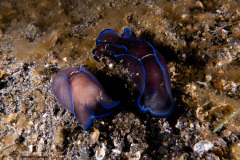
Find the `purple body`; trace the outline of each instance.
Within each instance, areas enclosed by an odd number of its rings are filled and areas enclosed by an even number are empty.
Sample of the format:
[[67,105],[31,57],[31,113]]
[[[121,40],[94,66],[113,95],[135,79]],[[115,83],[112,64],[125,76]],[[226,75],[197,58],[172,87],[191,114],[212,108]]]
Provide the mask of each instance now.
[[53,77],[52,88],[54,94],[63,107],[70,111],[80,122],[84,127],[86,131],[92,123],[93,119],[107,115],[112,112],[112,108],[120,103],[111,99],[106,93],[99,82],[94,75],[89,72],[86,68],[82,67],[76,67],[72,68],[69,68],[62,71]]
[[154,116],[159,117],[165,117],[169,116],[172,112],[174,108],[174,102],[171,91],[171,83],[169,74],[167,66],[165,61],[162,55],[148,42],[141,39],[137,38],[134,32],[129,29],[125,28],[125,32],[123,33],[121,37],[115,32],[108,29],[103,31],[99,36],[96,42],[97,46],[93,51],[94,55],[94,59],[98,61],[103,56],[109,57],[117,60],[127,69],[129,77],[135,82],[140,92],[140,95],[137,101],[140,110],[144,113],[148,111]]

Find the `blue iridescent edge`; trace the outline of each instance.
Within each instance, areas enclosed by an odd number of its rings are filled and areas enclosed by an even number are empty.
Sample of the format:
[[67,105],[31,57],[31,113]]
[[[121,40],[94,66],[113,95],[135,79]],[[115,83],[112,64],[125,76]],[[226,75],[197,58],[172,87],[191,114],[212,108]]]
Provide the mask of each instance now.
[[[164,76],[166,75],[165,71],[163,67],[157,58],[157,56],[154,47],[147,41],[146,41],[151,47],[153,50],[154,55],[156,60],[163,72],[164,81],[165,81],[167,87],[166,88],[169,96],[170,96],[172,104],[170,108],[167,112],[163,113],[157,113],[153,112],[150,108],[145,108],[140,105],[140,100],[144,92],[145,88],[146,75],[144,66],[141,61],[136,57],[132,55],[128,55],[138,60],[141,64],[143,68],[144,73],[144,85],[142,91],[140,91],[140,94],[137,100],[137,104],[139,108],[142,113],[145,113],[149,111],[153,116],[160,117],[167,117],[173,112],[174,108],[174,101],[171,92],[171,88],[170,88],[167,86],[171,86],[166,79],[168,77]],[[124,32],[121,36],[123,38],[136,37],[134,33],[131,29],[127,28],[124,28]],[[114,33],[115,35],[119,36],[115,31],[109,29],[105,29],[107,30],[102,31],[97,39],[96,44],[99,45],[104,44],[106,43],[100,42],[99,42],[102,35],[108,32]],[[117,59],[117,57],[122,55],[123,54],[117,55],[115,52],[114,55]],[[123,47],[127,50],[125,46],[121,46]],[[111,45],[113,45],[112,43]],[[123,55],[125,55],[124,53]]]
[[96,41],[96,43],[97,45],[101,43],[102,43],[104,42],[100,42],[100,37],[101,39],[102,35],[108,33],[106,32],[110,32],[116,35],[117,36],[119,36],[116,32],[110,29],[106,29],[100,33]]
[[[137,59],[140,64],[141,62],[141,65],[143,68],[144,84],[143,82],[142,91],[141,89],[140,94],[137,100],[137,104],[139,108],[142,113],[147,113],[149,111],[153,116],[160,117],[165,117],[169,116],[172,112],[174,107],[173,98],[171,95],[171,90],[169,94],[169,89],[167,86],[167,91],[172,100],[172,105],[168,112],[162,113],[157,113],[153,112],[150,108],[145,108],[140,105],[140,101],[142,96],[144,93],[146,81],[146,75],[144,66],[141,61],[142,60],[140,60],[136,57],[132,55],[127,55],[128,56],[130,56],[136,59],[136,61]],[[118,57],[124,56],[122,55],[127,56],[124,54],[121,54],[119,55],[114,56],[117,58]],[[164,79],[165,83],[167,82],[165,77],[164,75]],[[164,71],[161,65],[160,66],[163,71],[164,73]]]
[[[103,117],[112,113],[112,111],[109,112],[109,113],[101,115],[95,116],[93,111],[87,106],[87,107],[89,110],[92,116],[90,120],[89,121],[88,125],[83,129],[86,131],[87,131],[91,125],[93,121],[93,119]],[[117,101],[117,102],[110,106],[106,106],[99,102],[99,103],[103,108],[107,109],[111,109],[116,106],[121,102],[119,101]],[[72,93],[71,88],[71,84],[70,86],[72,105],[72,111],[74,112],[72,112],[75,118],[77,119],[76,114],[75,116],[74,106]],[[91,79],[91,80],[97,84],[93,77],[87,72],[83,70],[82,71],[82,67],[79,67],[79,71],[84,73],[88,75]],[[66,77],[67,81],[68,79],[68,78],[66,74],[62,73],[59,73],[65,76],[63,77]],[[99,85],[99,87],[100,87],[104,90],[102,87],[102,86]]]
[[[151,47],[152,49],[156,60],[163,72],[164,82],[165,82],[167,91],[169,96],[170,96],[172,104],[170,108],[167,112],[163,113],[157,113],[153,112],[150,108],[145,108],[140,105],[140,100],[144,92],[145,88],[146,75],[144,66],[141,61],[137,57],[130,55],[133,57],[138,60],[141,64],[143,68],[144,72],[144,84],[143,89],[144,90],[140,91],[140,94],[137,100],[137,104],[139,108],[142,113],[147,113],[148,111],[153,115],[157,117],[167,117],[173,112],[174,108],[174,102],[171,91],[171,90],[172,89],[167,86],[171,86],[168,82],[165,75],[166,75],[165,71],[162,65],[157,58],[157,56],[154,47],[147,41],[146,41]],[[133,34],[132,30],[128,28],[124,28],[124,33],[120,36],[123,38],[127,36],[128,37],[132,37],[130,36],[136,37]]]
[[124,28],[124,33],[120,36],[125,39],[132,37],[136,37],[135,33],[130,29],[128,28]]
[[[84,130],[88,130],[88,129],[91,125],[93,121],[93,119],[103,117],[112,113],[112,111],[108,112],[110,113],[102,114],[104,115],[95,116],[93,111],[87,106],[87,107],[89,110],[92,116],[88,124],[84,129]],[[117,101],[117,102],[110,106],[106,106],[99,102],[99,103],[103,108],[107,109],[111,109],[116,106],[121,102],[119,101]],[[87,72],[82,69],[82,67],[79,67],[79,71],[80,71],[88,75],[91,79],[91,80],[97,84],[93,77]],[[100,87],[104,90],[102,86],[100,84],[99,87]],[[75,114],[74,116],[76,117]]]
[[154,54],[155,58],[159,65],[162,70],[165,84],[166,84],[166,87],[168,94],[170,97],[172,101],[172,104],[168,112],[162,113],[156,113],[151,110],[150,111],[153,115],[161,117],[167,117],[173,112],[174,108],[174,102],[171,91],[171,88],[168,87],[171,86],[168,82],[166,78],[167,78],[166,75],[165,71],[162,65],[159,61],[156,54],[154,47],[147,41],[150,46],[152,47]]

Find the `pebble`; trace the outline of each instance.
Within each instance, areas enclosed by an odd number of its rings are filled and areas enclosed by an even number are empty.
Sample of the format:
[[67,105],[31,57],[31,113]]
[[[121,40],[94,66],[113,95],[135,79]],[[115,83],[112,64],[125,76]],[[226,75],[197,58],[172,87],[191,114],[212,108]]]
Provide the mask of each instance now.
[[194,152],[198,154],[204,154],[204,153],[209,151],[210,150],[214,147],[213,143],[209,141],[201,141],[197,143],[194,145]]
[[104,144],[103,143],[102,147],[97,149],[95,155],[96,160],[102,160],[105,156],[105,152],[106,148]]

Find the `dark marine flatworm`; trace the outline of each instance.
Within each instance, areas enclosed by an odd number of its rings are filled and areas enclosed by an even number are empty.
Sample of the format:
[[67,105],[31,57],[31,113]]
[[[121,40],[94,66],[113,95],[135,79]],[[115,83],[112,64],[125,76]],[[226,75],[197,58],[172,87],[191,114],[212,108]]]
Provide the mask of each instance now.
[[73,114],[80,122],[84,127],[85,130],[88,130],[94,118],[102,117],[111,113],[114,107],[120,103],[111,99],[106,93],[99,82],[94,75],[89,72],[86,68],[82,67],[75,67],[73,68],[69,68],[62,71],[53,77],[52,88],[54,94],[63,107],[72,112]]
[[103,57],[108,57],[118,61],[128,72],[128,76],[134,81],[138,88],[140,93],[139,97],[137,100],[137,104],[139,108],[143,113],[150,112],[153,116],[160,117],[166,117],[170,115],[173,111],[174,107],[174,101],[172,96],[171,87],[171,83],[169,74],[167,66],[165,61],[163,57],[157,49],[153,47],[150,43],[146,41],[136,37],[135,33],[131,30],[125,27],[124,32],[120,37],[115,31],[108,29],[101,32],[96,42],[97,46],[93,51],[95,61],[99,61]]
[[[167,117],[173,112],[174,106],[174,102],[171,91],[171,81],[166,63],[162,55],[148,42],[141,39],[137,38],[134,32],[127,28],[126,27],[121,37],[115,32],[109,29],[102,31],[96,42],[97,46],[93,51],[95,61],[100,61],[102,57],[107,57],[114,60],[123,65],[126,70],[129,77],[131,78],[138,88],[140,95],[136,101],[139,108],[142,113],[150,112],[154,117]],[[115,101],[108,96],[99,82],[92,73],[90,73],[85,67],[75,67],[66,69],[54,76],[52,84],[52,89],[54,94],[63,107],[72,112],[74,116],[78,119],[83,126],[85,130],[88,130],[94,118],[102,117],[111,113],[114,107],[120,103],[119,101]]]

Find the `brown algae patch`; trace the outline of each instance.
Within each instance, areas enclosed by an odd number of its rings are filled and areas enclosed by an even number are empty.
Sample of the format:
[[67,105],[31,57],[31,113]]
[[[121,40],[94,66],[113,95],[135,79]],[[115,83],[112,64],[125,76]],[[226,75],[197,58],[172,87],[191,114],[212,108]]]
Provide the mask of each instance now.
[[[6,28],[5,33],[14,38],[12,45],[13,57],[16,57],[20,61],[24,60],[28,62],[33,61],[38,63],[49,62],[63,64],[81,65],[84,60],[86,61],[87,54],[91,54],[91,50],[94,48],[96,38],[103,28],[111,28],[117,31],[122,31],[124,25],[128,23],[127,19],[130,14],[119,14],[119,12],[123,12],[121,7],[125,7],[124,12],[128,13],[134,9],[138,14],[144,14],[146,7],[142,6],[135,7],[130,3],[124,3],[121,5],[99,3],[83,2],[71,4],[75,7],[71,9],[70,4],[56,1],[50,3],[46,0],[37,5],[36,1],[31,3],[25,2],[21,4],[14,5],[10,3],[1,4],[3,8],[8,8],[14,12],[13,16],[11,18],[11,22],[10,26]],[[52,51],[56,56],[54,61],[52,60],[50,54]],[[23,14],[23,17],[19,17],[18,13]],[[3,24],[7,24],[9,21],[5,20]],[[115,16],[115,20],[111,19]],[[24,10],[21,9],[24,5]],[[92,15],[96,15],[93,18]]]
[[[0,138],[1,143],[0,144],[0,151],[1,155],[7,155],[11,153],[13,151],[28,151],[27,146],[23,145],[22,143],[21,136],[24,131],[24,130],[28,130],[31,125],[29,120],[30,116],[26,114],[16,113],[15,114],[7,115],[3,117],[1,117],[1,127],[5,130],[7,130],[6,135],[2,134]],[[21,147],[18,146],[20,145]]]

